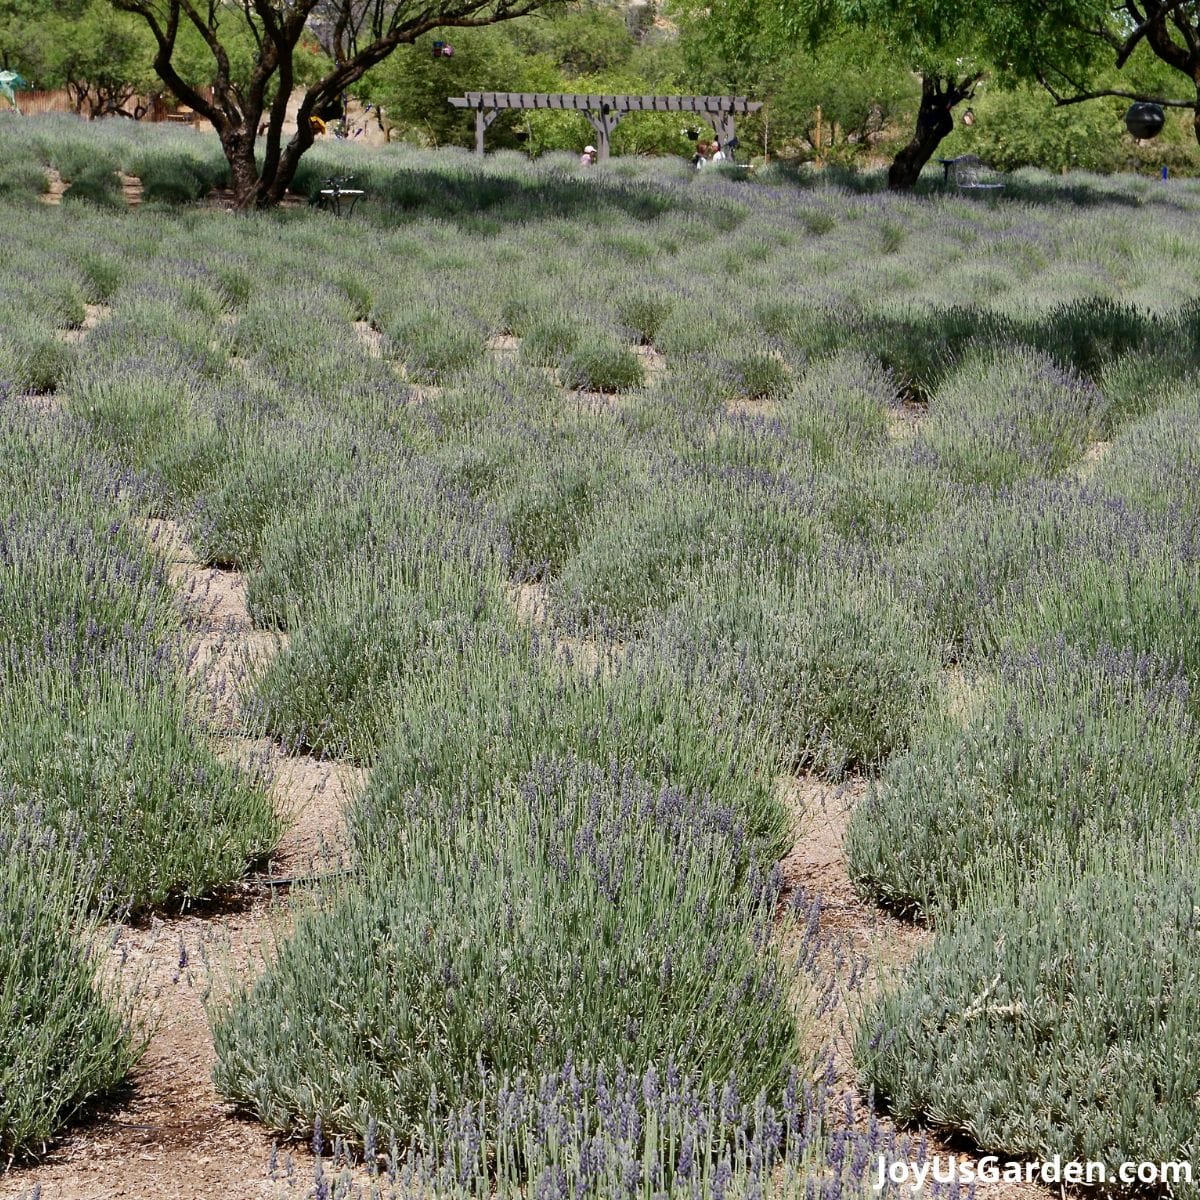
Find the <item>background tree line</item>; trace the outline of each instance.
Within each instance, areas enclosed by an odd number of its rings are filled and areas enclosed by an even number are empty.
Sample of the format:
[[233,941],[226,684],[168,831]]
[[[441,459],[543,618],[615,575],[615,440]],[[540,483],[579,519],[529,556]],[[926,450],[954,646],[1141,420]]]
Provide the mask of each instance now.
[[[576,0],[552,4],[519,20],[423,33],[371,67],[345,90],[380,107],[393,137],[433,146],[473,144],[472,116],[447,105],[446,97],[466,90],[736,93],[767,100],[763,111],[740,126],[743,154],[854,164],[972,152],[1004,170],[1027,165],[1107,171],[1167,164],[1178,173],[1196,169],[1192,109],[1171,109],[1165,134],[1154,143],[1138,145],[1122,129],[1127,96],[1102,97],[1088,104],[1055,105],[1070,89],[1170,95],[1178,70],[1141,39],[1117,68],[1121,35],[1135,28],[1124,4],[1098,8],[1114,30],[1114,42],[1086,41],[1071,27],[1088,17],[1086,1],[1050,7],[1049,27],[1018,37],[1011,22],[1030,19],[1032,4],[922,4],[912,14],[897,0],[842,5],[839,0],[813,0],[782,6],[762,0],[663,0],[634,4],[617,0]],[[0,0],[0,61],[44,88],[67,88],[82,115],[133,110],[134,98],[165,90],[154,68],[156,44],[150,27],[138,12],[119,11],[110,0]],[[579,150],[591,133],[582,116],[566,113],[514,113],[502,115],[489,133],[489,145],[529,151]],[[616,153],[688,154],[690,146],[681,117],[645,115],[622,122],[613,141]],[[189,86],[202,88],[213,82],[212,50],[196,26],[181,21],[172,66]],[[233,81],[249,82],[259,53],[253,21],[224,20],[220,30]],[[293,86],[309,85],[332,65],[329,49],[307,30],[297,45]],[[922,139],[931,79],[940,105],[957,98],[935,135]],[[434,39],[452,42],[453,57],[433,55]],[[976,118],[969,127],[960,119],[968,105]]]

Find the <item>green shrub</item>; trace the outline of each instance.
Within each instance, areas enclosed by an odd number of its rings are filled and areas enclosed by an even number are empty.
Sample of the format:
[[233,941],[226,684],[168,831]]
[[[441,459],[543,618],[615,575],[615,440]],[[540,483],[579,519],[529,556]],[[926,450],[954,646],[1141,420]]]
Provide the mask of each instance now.
[[772,776],[761,769],[771,750],[760,730],[725,703],[719,693],[648,654],[606,655],[585,645],[559,648],[517,638],[442,664],[444,668],[411,676],[367,788],[350,812],[351,841],[366,852],[402,837],[412,796],[481,797],[528,771],[537,758],[569,755],[604,768],[618,758],[653,783],[709,796],[729,807],[765,859],[776,859],[789,846],[789,819],[774,794]]
[[609,393],[619,393],[635,389],[643,382],[643,367],[638,357],[627,348],[600,340],[596,340],[576,348],[559,369],[560,378],[565,386],[575,389]]
[[21,200],[31,200],[47,192],[49,188],[49,179],[44,168],[34,161],[6,161],[0,167],[0,199],[6,202],[15,202]]
[[498,574],[482,574],[466,559],[426,559],[416,589],[410,579],[414,563],[384,553],[376,563],[369,554],[350,559],[305,605],[305,626],[270,664],[257,684],[256,693],[267,731],[287,744],[370,763],[386,740],[407,689],[426,675],[456,663],[463,671],[474,656],[483,655],[504,635],[500,615],[507,612],[500,597]]
[[1173,835],[1147,849],[1127,850],[1119,837],[1094,848],[1083,870],[1042,872],[1017,878],[1013,894],[982,888],[970,905],[911,966],[903,984],[888,991],[865,1017],[854,1042],[865,1081],[901,1121],[919,1120],[946,1134],[963,1135],[990,1153],[1048,1161],[1101,1161],[1113,1172],[1121,1162],[1189,1162],[1197,1151],[1200,1014],[1192,982],[1197,970],[1195,917],[1199,904],[1194,837],[1187,833],[1178,846]]
[[228,179],[228,167],[223,158],[216,156],[207,159],[173,148],[168,150],[144,153],[131,161],[129,172],[140,180],[143,188],[143,201],[171,204],[186,204],[202,199],[215,187],[222,185]]
[[854,815],[847,847],[852,870],[866,892],[894,906],[939,916],[960,904],[974,881],[1008,868],[1023,876],[1033,875],[1049,861],[1070,862],[1105,843],[1150,849],[1200,804],[1200,732],[1187,704],[1187,687],[1161,665],[1126,652],[1081,653],[1053,643],[1007,663],[998,681],[984,684],[960,726],[958,714],[935,714],[923,727],[910,753],[890,765],[879,786]]
[[3,437],[0,495],[10,516],[0,535],[0,805],[8,822],[19,811],[36,810],[43,825],[68,839],[91,863],[88,900],[98,906],[143,908],[204,895],[244,873],[247,864],[271,849],[279,829],[264,790],[216,757],[196,726],[199,714],[187,679],[178,611],[161,562],[114,495],[112,466],[95,457],[67,423],[18,424],[0,425]]
[[659,634],[687,677],[704,679],[733,694],[746,719],[762,730],[786,770],[812,769],[835,778],[852,769],[875,769],[895,750],[903,748],[930,699],[933,665],[927,638],[897,599],[878,587],[860,587],[851,579],[803,573],[790,590],[753,578],[696,589],[667,615]]
[[105,208],[117,208],[123,205],[120,179],[115,172],[98,163],[86,166],[70,177],[70,183],[63,197],[64,202],[87,202]]
[[894,559],[899,585],[910,595],[912,608],[927,622],[947,661],[959,660],[972,653],[981,658],[996,649],[988,616],[1022,576],[1038,571],[1054,572],[1074,537],[1090,552],[1111,534],[1111,522],[1104,521],[1102,512],[1073,486],[1050,487],[1038,482],[994,493],[989,489],[958,497],[903,543]]
[[224,568],[248,569],[258,563],[263,530],[274,517],[299,503],[320,480],[347,471],[353,448],[342,441],[337,431],[286,427],[275,429],[247,424],[241,431],[241,440],[218,471],[207,477],[203,490],[196,496],[189,523],[192,541],[205,563]]
[[879,358],[887,369],[894,372],[903,389],[924,400],[932,393],[949,370],[972,348],[982,356],[989,347],[1014,341],[1011,323],[984,310],[956,306],[943,309],[905,308],[895,314],[859,316],[856,320],[855,340],[863,349]]
[[[157,665],[114,668],[103,665],[63,680],[61,668],[35,671],[6,687],[0,705],[0,787],[6,808],[19,803],[39,810],[48,826],[75,840],[97,867],[93,903],[147,908],[201,897],[243,874],[249,864],[266,855],[278,840],[279,824],[264,790],[218,759],[185,720],[189,707],[179,662],[175,679]],[[132,686],[121,674],[133,674]]]
[[888,440],[888,410],[896,401],[896,387],[891,375],[875,360],[856,351],[846,351],[811,364],[784,403],[782,421],[788,432],[809,442],[814,459],[821,462],[857,456],[886,445]]
[[[775,895],[769,887],[739,897],[739,874],[749,866],[722,809],[679,793],[657,791],[615,765],[611,772],[550,761],[479,805],[470,820],[456,817],[452,804],[429,813],[414,805],[406,837],[360,883],[302,918],[276,960],[215,1024],[217,1087],[277,1130],[306,1131],[319,1114],[324,1130],[364,1138],[370,1118],[408,1140],[428,1118],[431,1093],[459,1105],[475,1098],[490,1072],[503,1077],[567,1059],[642,1069],[669,1058],[697,1066],[706,1080],[722,1080],[734,1071],[748,1095],[778,1082],[799,1054],[784,973],[770,950],[756,950]],[[330,997],[354,996],[352,1019]]]
[[100,978],[93,947],[101,932],[79,897],[92,889],[83,877],[80,856],[72,857],[44,823],[40,812],[6,806],[0,828],[0,1152],[7,1162],[44,1152],[48,1144],[88,1103],[116,1089],[139,1058],[146,1036],[133,1017],[129,1000]]
[[536,365],[555,367],[562,365],[576,349],[581,337],[578,322],[569,316],[551,315],[535,319],[527,328],[522,339],[520,351],[523,358]]
[[1174,392],[1163,396],[1163,408],[1125,429],[1092,475],[1092,483],[1107,495],[1118,497],[1138,509],[1188,524],[1200,519],[1200,495],[1193,485],[1200,476],[1200,406],[1194,386],[1176,385]]
[[625,295],[617,302],[617,321],[635,343],[645,345],[654,344],[657,337],[673,308],[672,300],[667,295],[646,291]]
[[1098,434],[1104,403],[1094,387],[1072,372],[1060,369],[1048,357],[1022,349],[973,354],[943,381],[931,402],[929,418],[921,433],[921,442],[950,476],[959,482],[1000,486],[1032,477],[1047,477],[1061,472],[1081,454],[1086,443]]
[[1057,306],[1035,321],[1027,323],[1022,338],[1030,346],[1054,357],[1065,367],[1088,376],[1095,376],[1105,364],[1126,354],[1156,350],[1163,344],[1167,331],[1162,321],[1153,314],[1141,312],[1131,305],[1104,297],[1074,301]]
[[553,586],[557,604],[565,611],[611,623],[618,629],[634,629],[650,608],[666,608],[688,585],[688,569],[703,559],[707,548],[715,548],[715,540],[709,536],[717,515],[710,499],[694,488],[666,487],[656,482],[635,495],[624,496],[597,507],[585,528],[575,553],[565,562]]
[[1182,348],[1169,341],[1150,352],[1125,354],[1107,363],[1097,381],[1107,403],[1104,426],[1105,434],[1111,437],[1126,422],[1147,415],[1170,400],[1182,387],[1186,389],[1189,375],[1195,370],[1195,363]]
[[734,379],[734,388],[737,394],[751,400],[776,399],[787,390],[791,382],[789,373],[784,363],[771,354],[753,351],[732,359],[731,365]]
[[[834,534],[856,547],[879,549],[897,544],[903,545],[937,519],[940,508],[946,504],[953,487],[928,462],[912,454],[911,447],[898,446],[879,455],[854,458],[838,466],[837,474],[824,480],[825,488],[820,502],[823,517]],[[850,432],[852,436],[862,431],[851,423]],[[870,423],[871,413],[869,408],[866,415]]]
[[22,319],[22,314],[14,314],[11,322],[0,335],[0,379],[19,390],[40,393],[53,392],[66,377],[74,358],[73,347],[66,343],[41,321],[36,319]]
[[558,570],[575,550],[596,500],[611,479],[599,463],[584,462],[563,464],[548,463],[524,473],[502,501],[502,517],[512,549],[514,574],[523,578],[538,578]]
[[441,382],[478,362],[484,355],[484,329],[475,328],[442,312],[431,310],[400,315],[386,324],[385,330],[396,353],[406,367],[410,378],[417,382],[434,383]]

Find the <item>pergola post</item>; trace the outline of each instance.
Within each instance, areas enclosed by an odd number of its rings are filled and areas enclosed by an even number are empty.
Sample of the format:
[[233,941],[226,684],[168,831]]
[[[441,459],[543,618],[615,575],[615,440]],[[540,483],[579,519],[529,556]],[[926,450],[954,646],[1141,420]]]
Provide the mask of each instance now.
[[611,135],[619,123],[622,114],[609,108],[605,103],[598,112],[593,109],[586,110],[584,114],[592,127],[596,137],[597,161],[605,161],[609,159],[611,147]]
[[493,109],[486,111],[480,106],[475,112],[476,136],[475,153],[480,156],[484,155],[485,132],[495,120],[499,114],[499,110]]
[[723,111],[722,112],[709,114],[708,118],[714,129],[715,135],[723,151],[727,147],[728,143],[736,139],[735,117],[731,112]]

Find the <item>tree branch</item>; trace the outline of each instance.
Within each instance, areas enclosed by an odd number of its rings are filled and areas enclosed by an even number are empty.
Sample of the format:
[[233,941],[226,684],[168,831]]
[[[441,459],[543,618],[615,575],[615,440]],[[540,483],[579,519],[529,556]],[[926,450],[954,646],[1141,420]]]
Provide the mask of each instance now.
[[1043,75],[1039,73],[1038,81],[1059,107],[1067,106],[1102,98],[1122,98],[1137,102],[1151,103],[1166,107],[1197,109],[1197,99],[1185,100],[1168,99],[1144,93],[1137,93],[1114,89],[1103,89],[1066,96],[1061,96]]
[[155,71],[175,96],[210,121],[220,133],[227,124],[225,113],[211,102],[197,89],[186,83],[176,70],[172,61],[178,34],[179,0],[170,0],[166,27],[159,22],[156,14],[145,0],[113,0],[114,6],[119,10],[128,12],[145,20],[158,46],[153,65]]

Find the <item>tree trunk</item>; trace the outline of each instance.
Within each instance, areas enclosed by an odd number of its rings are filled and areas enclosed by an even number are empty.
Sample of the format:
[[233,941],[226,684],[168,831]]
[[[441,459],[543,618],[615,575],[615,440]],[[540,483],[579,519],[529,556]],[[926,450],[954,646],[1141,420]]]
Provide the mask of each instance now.
[[308,121],[308,117],[303,115],[306,110],[301,107],[301,120],[297,132],[281,153],[273,175],[269,180],[264,177],[260,206],[265,207],[274,206],[281,202],[292,183],[302,155],[313,145],[315,139]]
[[935,77],[922,77],[922,94],[916,129],[912,138],[895,156],[888,173],[888,186],[890,190],[910,190],[916,183],[922,171],[943,139],[953,131],[953,107],[971,94],[977,78],[958,84],[952,80],[943,81]]
[[232,128],[220,138],[230,168],[235,207],[239,209],[248,209],[258,206],[260,180],[255,154],[256,128],[242,125]]

